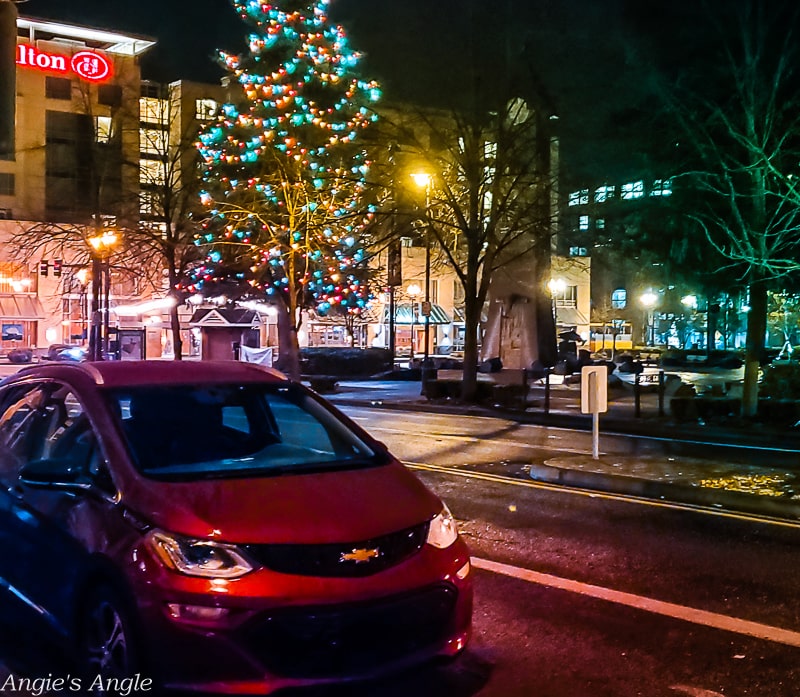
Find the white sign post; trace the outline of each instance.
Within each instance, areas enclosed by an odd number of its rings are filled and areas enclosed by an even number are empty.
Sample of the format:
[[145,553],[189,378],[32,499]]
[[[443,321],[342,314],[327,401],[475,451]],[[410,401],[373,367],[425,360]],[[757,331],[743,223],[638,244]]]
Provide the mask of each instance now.
[[593,450],[593,459],[599,459],[599,414],[607,411],[607,366],[583,366],[581,374],[581,413],[591,413],[593,417],[593,436],[592,440]]

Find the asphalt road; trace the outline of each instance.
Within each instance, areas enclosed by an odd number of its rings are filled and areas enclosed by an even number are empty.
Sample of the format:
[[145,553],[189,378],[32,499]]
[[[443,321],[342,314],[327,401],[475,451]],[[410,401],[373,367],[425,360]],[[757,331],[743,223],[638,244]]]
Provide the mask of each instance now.
[[[549,459],[566,455],[592,455],[592,434],[587,431],[522,423],[499,417],[363,408],[344,406],[342,410],[377,438],[387,444],[392,452],[404,461],[487,468],[509,472],[523,470],[532,463],[541,464]],[[601,452],[608,455],[633,456],[707,457],[746,464],[797,468],[797,451],[782,450],[780,441],[775,443],[776,448],[751,448],[711,441],[686,441],[669,438],[604,433],[601,420],[599,443]]]
[[[592,451],[587,433],[512,424],[495,419],[348,409],[349,413],[382,439],[449,503],[472,549],[476,590],[473,643],[454,664],[427,667],[370,684],[292,694],[338,697],[531,697],[706,697],[723,696],[794,697],[800,692],[800,584],[797,559],[800,526],[790,522],[770,523],[718,510],[700,510],[536,483],[524,475],[524,463],[543,460],[566,448]],[[660,442],[616,437],[607,447],[656,449],[668,446]]]
[[[520,458],[546,458],[554,447],[587,448],[586,434],[525,427],[523,443],[517,442],[518,428],[498,425],[495,420],[410,414],[381,415],[368,410],[350,410],[350,414],[387,442],[404,459],[417,462],[416,470],[450,505],[471,545],[476,567],[475,639],[467,653],[453,665],[335,695],[529,697],[613,697],[670,695],[787,697],[800,694],[800,584],[797,557],[800,527],[790,523],[772,524],[716,510],[703,511],[539,484],[517,477]],[[634,440],[628,448],[659,448],[657,443]]]
[[298,693],[328,697],[630,697],[721,696],[796,697],[800,680],[800,606],[795,559],[800,530],[794,527],[770,526],[734,517],[720,517],[549,488],[421,471],[421,476],[449,502],[470,542],[475,563],[476,603],[473,641],[466,653],[451,665],[426,668],[371,684]]

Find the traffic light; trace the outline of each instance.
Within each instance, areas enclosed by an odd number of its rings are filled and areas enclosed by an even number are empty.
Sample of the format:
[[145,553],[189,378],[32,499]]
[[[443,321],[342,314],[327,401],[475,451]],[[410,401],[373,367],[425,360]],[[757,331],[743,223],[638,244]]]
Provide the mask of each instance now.
[[54,277],[60,277],[62,274],[62,259],[56,259],[53,263],[53,273]]
[[49,268],[49,261],[47,260],[42,260],[40,263],[40,274],[43,276],[48,276]]

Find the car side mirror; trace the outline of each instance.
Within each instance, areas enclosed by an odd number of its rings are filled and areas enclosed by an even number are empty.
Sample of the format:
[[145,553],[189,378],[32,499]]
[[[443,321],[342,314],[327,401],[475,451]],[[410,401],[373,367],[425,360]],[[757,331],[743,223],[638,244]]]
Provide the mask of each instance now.
[[20,481],[24,484],[33,488],[52,489],[61,489],[75,491],[89,490],[92,486],[85,472],[64,460],[56,459],[41,459],[25,464],[20,473]]

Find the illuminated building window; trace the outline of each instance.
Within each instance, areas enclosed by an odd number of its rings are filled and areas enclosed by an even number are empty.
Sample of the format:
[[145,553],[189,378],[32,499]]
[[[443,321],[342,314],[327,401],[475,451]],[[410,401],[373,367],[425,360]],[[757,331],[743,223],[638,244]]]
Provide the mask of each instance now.
[[594,195],[594,201],[597,203],[601,203],[606,201],[609,199],[614,197],[616,188],[616,187],[612,185],[610,186],[602,186],[596,189]]
[[159,186],[163,186],[166,181],[165,164],[158,160],[152,160],[142,159],[140,162],[140,183],[144,185]]
[[579,216],[579,228],[581,231],[585,231],[589,230],[590,220],[589,216]]
[[66,78],[62,78],[47,76],[45,79],[45,96],[50,99],[71,100],[72,96],[72,81]]
[[654,181],[654,182],[649,196],[660,196],[664,197],[672,195],[672,181],[669,179],[666,180],[658,179]]
[[556,294],[553,299],[555,303],[556,307],[565,308],[573,308],[577,307],[577,299],[578,289],[576,285],[569,285],[565,287],[564,291]]
[[644,197],[644,181],[639,181],[623,184],[621,188],[622,199],[629,200]]
[[621,288],[613,291],[611,295],[611,302],[612,308],[617,309],[625,309],[627,302],[627,291]]
[[140,120],[148,123],[161,124],[165,122],[167,111],[167,100],[151,97],[143,97],[139,99],[140,105]]
[[168,135],[166,131],[161,129],[142,128],[140,131],[140,149],[141,153],[155,155],[163,155],[167,154],[168,142]]
[[101,143],[107,143],[110,141],[112,129],[112,118],[107,116],[97,116],[95,119],[95,134],[96,142]]
[[603,218],[597,218],[595,222],[595,225],[597,229],[605,229],[605,219]]
[[159,202],[159,197],[157,192],[152,190],[142,189],[139,196],[140,205],[139,209],[141,214],[147,216],[153,216],[157,215],[160,209]]
[[217,113],[218,105],[216,101],[212,99],[196,99],[196,111],[195,118],[200,121],[205,121],[213,119]]
[[24,292],[32,292],[34,289],[34,283],[30,276],[30,272],[27,265],[8,262],[0,262],[0,293],[5,294]]
[[573,246],[569,248],[569,256],[574,257],[584,257],[589,255],[586,247],[582,247]]
[[568,206],[583,205],[588,204],[589,200],[589,189],[584,189],[582,190],[573,192],[569,194]]

